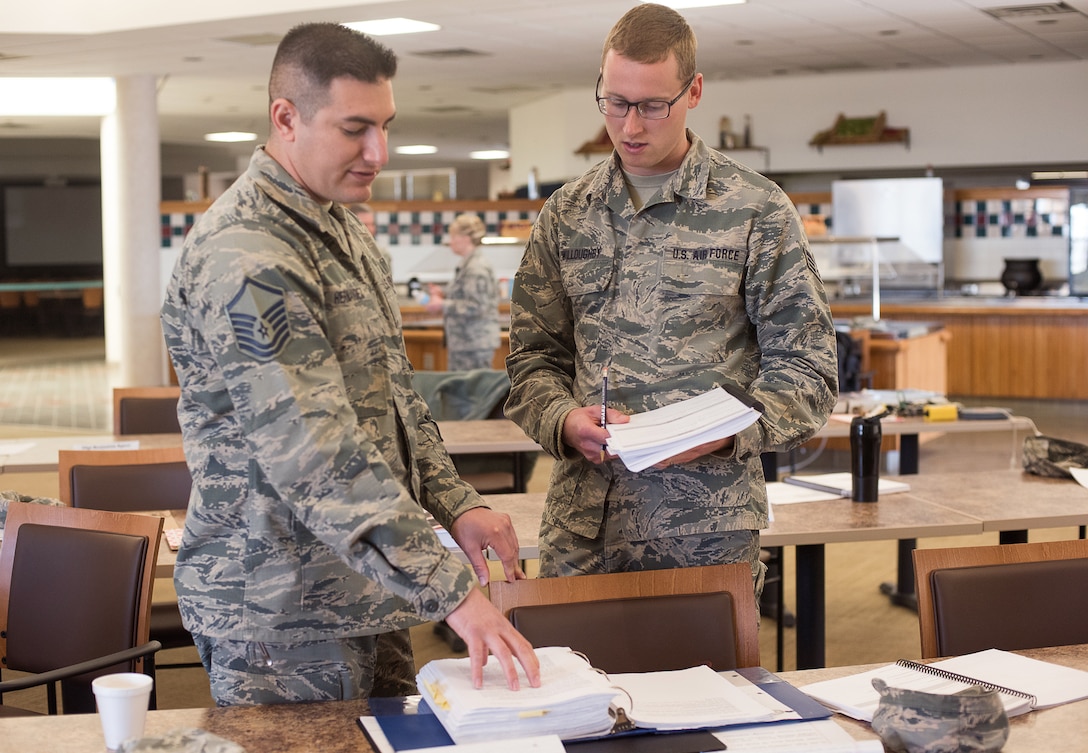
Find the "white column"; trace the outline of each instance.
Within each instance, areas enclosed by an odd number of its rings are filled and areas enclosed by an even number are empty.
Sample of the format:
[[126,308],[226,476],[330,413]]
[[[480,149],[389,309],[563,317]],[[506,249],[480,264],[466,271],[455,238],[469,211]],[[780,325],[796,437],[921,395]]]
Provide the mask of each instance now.
[[116,111],[103,119],[101,133],[106,355],[108,363],[121,365],[119,386],[159,385],[167,382],[166,364],[159,317],[161,303],[160,264],[160,207],[161,175],[156,76],[150,75],[116,78]]

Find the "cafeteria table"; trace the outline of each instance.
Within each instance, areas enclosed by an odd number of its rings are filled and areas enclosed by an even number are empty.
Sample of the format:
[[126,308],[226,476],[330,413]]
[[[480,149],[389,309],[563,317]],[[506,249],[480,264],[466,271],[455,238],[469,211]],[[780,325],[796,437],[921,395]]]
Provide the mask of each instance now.
[[[358,726],[358,717],[371,713],[365,699],[332,702],[160,710],[148,711],[144,736],[160,736],[179,729],[202,729],[242,746],[245,750],[266,753],[376,753]],[[39,749],[46,740],[52,753],[100,753],[104,748],[100,721],[95,713],[57,716],[16,717],[0,721],[0,753],[14,753]],[[1018,715],[1010,720],[1010,734],[1002,753],[1048,753],[1073,749],[1088,733],[1087,700]],[[1088,671],[1088,644],[1018,651],[1028,657]],[[876,664],[783,672],[779,676],[796,687],[871,670],[882,665]],[[869,724],[836,714],[830,718],[857,740],[878,739]]]

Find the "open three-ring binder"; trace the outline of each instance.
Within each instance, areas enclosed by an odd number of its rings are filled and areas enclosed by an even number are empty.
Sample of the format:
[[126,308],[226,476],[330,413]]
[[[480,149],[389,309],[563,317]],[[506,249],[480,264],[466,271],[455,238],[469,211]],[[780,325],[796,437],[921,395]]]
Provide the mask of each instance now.
[[[486,664],[483,689],[473,688],[468,658],[434,660],[423,667],[417,677],[421,699],[414,719],[411,711],[385,711],[378,698],[373,717],[359,720],[368,737],[378,731],[389,739],[389,750],[405,750],[403,738],[428,735],[427,744],[440,745],[435,738],[459,744],[554,735],[565,741],[578,741],[577,751],[594,739],[599,742],[666,731],[663,751],[676,750],[684,735],[703,734],[693,751],[721,750],[720,743],[706,730],[746,724],[827,718],[831,712],[761,667],[720,673],[706,666],[673,671],[607,675],[593,668],[584,656],[565,647],[536,648],[541,665],[542,687],[531,688],[522,673],[520,691],[509,691],[497,661]],[[413,741],[409,747],[419,747],[422,741]]]

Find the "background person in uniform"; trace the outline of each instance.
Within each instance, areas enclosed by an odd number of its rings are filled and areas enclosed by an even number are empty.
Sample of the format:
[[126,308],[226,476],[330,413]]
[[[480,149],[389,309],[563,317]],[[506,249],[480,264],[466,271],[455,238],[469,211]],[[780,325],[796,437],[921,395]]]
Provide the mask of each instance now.
[[210,675],[212,695],[220,705],[308,701],[415,692],[408,625],[445,618],[467,642],[477,680],[490,651],[502,665],[509,685],[517,687],[516,662],[524,666],[531,684],[539,683],[539,668],[530,647],[477,588],[473,574],[441,545],[426,516],[429,510],[466,551],[481,582],[488,579],[482,551],[491,546],[501,556],[507,578],[520,577],[516,538],[507,516],[488,510],[470,486],[459,479],[424,402],[411,386],[411,370],[403,348],[396,296],[373,239],[343,203],[365,200],[387,156],[387,129],[396,112],[391,81],[397,67],[394,53],[368,37],[335,24],[306,24],[290,30],[277,49],[269,84],[271,129],[267,145],[257,149],[245,174],[211,207],[188,235],[161,313],[166,342],[182,386],[179,414],[194,490],[174,576],[180,607]]
[[485,224],[477,215],[465,213],[457,216],[448,227],[450,249],[462,260],[444,293],[435,285],[431,290],[432,297],[426,308],[430,311],[443,314],[448,363],[447,370],[454,371],[492,368],[494,354],[500,343],[500,329],[498,313],[499,295],[498,285],[491,266],[481,250],[481,242],[486,232]]
[[[556,459],[540,536],[541,574],[551,576],[749,561],[757,597],[763,587],[758,531],[768,524],[766,492],[759,454],[795,446],[817,432],[837,400],[835,332],[823,288],[792,202],[773,182],[711,149],[686,127],[686,113],[700,102],[702,90],[693,31],[678,13],[659,4],[634,7],[612,28],[604,47],[596,98],[614,147],[613,155],[549,197],[534,226],[512,291],[511,353],[506,362],[513,385],[505,412]],[[609,432],[599,424],[603,369],[609,367],[607,421],[625,423],[627,416],[693,397],[722,384],[741,389],[766,406],[761,420],[735,436],[695,448],[639,473],[629,472],[619,460],[601,453]]]

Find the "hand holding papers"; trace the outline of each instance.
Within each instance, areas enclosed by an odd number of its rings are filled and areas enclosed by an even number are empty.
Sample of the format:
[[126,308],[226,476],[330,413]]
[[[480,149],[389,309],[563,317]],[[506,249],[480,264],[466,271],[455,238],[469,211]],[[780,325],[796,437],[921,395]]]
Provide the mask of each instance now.
[[628,424],[610,424],[607,447],[610,452],[619,456],[629,470],[637,472],[699,445],[731,436],[759,420],[762,407],[756,402],[753,406],[722,388],[716,388],[704,394],[660,408],[631,416]]

